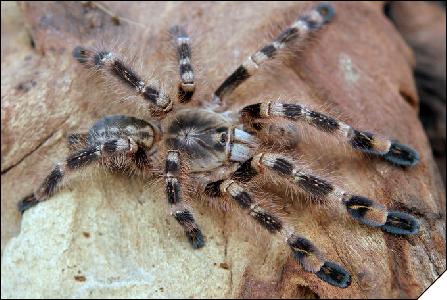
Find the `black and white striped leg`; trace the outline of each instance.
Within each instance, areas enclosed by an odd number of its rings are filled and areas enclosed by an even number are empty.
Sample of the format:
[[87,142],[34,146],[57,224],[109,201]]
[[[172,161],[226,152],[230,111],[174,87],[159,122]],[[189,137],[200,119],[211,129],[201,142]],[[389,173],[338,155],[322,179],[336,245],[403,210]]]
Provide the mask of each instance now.
[[415,150],[408,146],[387,138],[381,137],[376,134],[357,130],[349,125],[324,114],[311,110],[300,104],[294,104],[274,102],[267,102],[265,103],[258,103],[246,106],[241,111],[241,116],[245,123],[253,123],[256,119],[283,118],[295,121],[302,121],[314,127],[323,132],[333,135],[349,144],[352,148],[361,152],[378,156],[395,165],[402,166],[414,166],[419,160],[419,155]]
[[235,181],[231,179],[227,179],[225,180],[221,180],[208,184],[205,189],[206,194],[211,197],[220,197],[224,195],[229,195],[232,199],[236,201],[239,206],[244,209],[248,209],[250,211],[250,215],[266,229],[272,233],[275,233],[279,231],[283,228],[282,221],[277,217],[260,207],[260,205],[254,201],[253,197],[246,191]]
[[185,103],[190,101],[195,91],[195,87],[194,74],[191,62],[191,55],[192,51],[191,49],[190,38],[186,32],[182,27],[178,26],[174,26],[169,30],[172,36],[175,44],[177,48],[177,56],[179,63],[180,82],[178,88],[178,95],[181,103]]
[[290,246],[296,259],[306,271],[314,273],[322,280],[334,286],[342,288],[347,288],[351,283],[351,276],[343,267],[332,261],[325,260],[320,251],[307,239],[299,235],[291,234],[287,240],[288,245]]
[[165,169],[165,180],[166,188],[165,190],[168,202],[171,207],[171,213],[177,221],[184,229],[187,237],[193,248],[197,249],[205,246],[204,237],[195,220],[190,210],[183,204],[181,187],[179,179],[180,173],[180,157],[178,151],[170,150],[167,155]]
[[252,55],[243,63],[228,77],[224,81],[217,89],[214,93],[212,102],[216,104],[221,104],[223,99],[227,96],[242,83],[256,73],[263,63],[269,60],[274,59],[276,55],[281,49],[286,47],[293,41],[303,41],[310,33],[315,31],[331,20],[334,14],[334,10],[332,6],[324,3],[319,5],[299,18],[286,29],[282,32],[270,43],[259,49],[256,53]]
[[26,210],[51,197],[59,187],[64,177],[70,173],[96,162],[102,157],[119,154],[120,153],[131,153],[137,150],[138,146],[130,139],[125,138],[121,139],[112,139],[107,141],[102,144],[93,146],[89,146],[81,150],[76,151],[72,153],[66,158],[64,162],[57,164],[50,173],[44,180],[38,190],[27,196],[18,203],[18,210],[23,214]]
[[255,171],[261,172],[266,168],[272,171],[278,175],[289,180],[316,201],[323,204],[335,204],[343,205],[351,217],[359,222],[372,227],[378,227],[389,233],[401,235],[409,235],[416,234],[419,229],[419,223],[417,219],[411,215],[400,211],[388,211],[386,207],[372,200],[362,196],[352,194],[331,183],[323,178],[313,175],[301,167],[290,158],[279,154],[269,153],[260,153],[253,157],[250,163],[250,167]]
[[157,90],[157,88],[144,82],[138,74],[137,74],[113,53],[108,51],[102,51],[98,52],[79,46],[77,46],[73,51],[73,57],[81,64],[88,68],[96,69],[104,71],[108,75],[112,76],[120,81],[129,88],[136,91],[142,98],[163,112],[169,112],[172,108],[172,101],[167,94],[162,91]]
[[249,210],[249,214],[260,224],[271,233],[280,233],[285,237],[286,241],[293,253],[295,258],[306,271],[316,274],[321,279],[332,285],[342,288],[350,286],[351,278],[348,272],[342,267],[335,263],[330,261],[326,261],[322,254],[309,240],[294,233],[276,216],[260,207],[258,203],[254,200],[253,196],[235,181],[231,179],[227,179],[209,183],[205,189],[205,193],[211,197],[222,197],[226,195],[230,196],[241,208]]

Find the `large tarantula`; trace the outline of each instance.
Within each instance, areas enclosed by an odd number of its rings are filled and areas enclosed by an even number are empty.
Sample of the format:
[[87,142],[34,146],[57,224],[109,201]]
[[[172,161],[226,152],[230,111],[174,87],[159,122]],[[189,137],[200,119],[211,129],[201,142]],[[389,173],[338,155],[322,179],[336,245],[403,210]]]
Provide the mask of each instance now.
[[343,205],[350,216],[359,222],[374,227],[378,227],[391,234],[407,235],[418,233],[419,223],[413,216],[399,211],[389,211],[381,204],[362,196],[353,194],[323,178],[318,177],[305,170],[297,161],[283,154],[261,151],[265,143],[261,137],[266,120],[273,118],[306,123],[325,133],[335,136],[357,151],[381,158],[396,166],[413,166],[419,161],[417,152],[410,147],[365,131],[360,131],[338,120],[295,103],[262,102],[249,105],[236,112],[222,112],[223,100],[234,90],[292,43],[301,42],[333,18],[334,10],[329,4],[320,4],[300,17],[288,28],[283,31],[271,42],[252,55],[233,72],[217,89],[205,108],[184,108],[192,98],[196,87],[191,59],[190,38],[181,26],[172,26],[170,33],[177,48],[180,77],[178,92],[179,108],[174,109],[174,103],[166,93],[145,82],[113,53],[106,51],[96,51],[82,47],[76,47],[73,52],[74,58],[87,68],[99,71],[118,79],[122,84],[135,90],[141,98],[151,104],[154,118],[149,121],[123,115],[107,116],[95,123],[87,133],[69,135],[68,143],[71,152],[64,162],[56,165],[37,190],[19,203],[21,213],[52,196],[66,175],[94,163],[98,163],[112,170],[123,172],[136,171],[145,176],[158,167],[164,169],[165,191],[172,215],[184,229],[192,247],[196,249],[204,246],[204,237],[191,212],[182,200],[182,179],[193,182],[197,190],[210,197],[227,197],[233,200],[262,226],[272,233],[280,233],[290,247],[296,259],[306,271],[313,273],[326,282],[337,287],[346,288],[352,282],[349,273],[341,266],[325,259],[323,255],[309,240],[295,232],[292,227],[261,206],[255,197],[244,187],[261,174],[268,173],[272,177],[282,178],[281,182],[310,196],[314,203]]

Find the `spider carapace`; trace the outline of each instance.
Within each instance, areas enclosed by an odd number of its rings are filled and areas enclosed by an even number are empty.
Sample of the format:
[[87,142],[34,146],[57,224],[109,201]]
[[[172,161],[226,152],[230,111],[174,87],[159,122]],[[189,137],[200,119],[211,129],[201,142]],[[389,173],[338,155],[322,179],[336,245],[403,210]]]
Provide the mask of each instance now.
[[185,108],[191,101],[196,89],[193,66],[191,60],[192,50],[189,36],[181,26],[174,26],[169,31],[177,52],[179,70],[178,99],[177,104],[164,91],[145,81],[114,53],[107,51],[97,51],[83,47],[76,47],[73,51],[74,58],[82,65],[115,80],[135,93],[153,108],[153,118],[147,121],[124,115],[108,116],[96,122],[87,133],[71,134],[68,139],[70,153],[66,160],[55,166],[37,190],[18,203],[21,213],[52,196],[67,175],[92,164],[97,164],[123,172],[133,171],[145,175],[156,170],[163,170],[166,198],[171,208],[171,214],[183,228],[193,248],[202,248],[205,244],[205,239],[190,209],[183,201],[186,191],[182,190],[182,180],[196,186],[195,190],[211,198],[219,199],[225,197],[233,201],[251,217],[272,234],[280,234],[304,270],[315,274],[326,283],[343,288],[350,286],[351,276],[342,266],[326,259],[322,252],[308,239],[296,232],[295,228],[262,205],[250,188],[254,180],[264,174],[307,195],[316,204],[341,206],[349,217],[365,225],[379,228],[391,234],[406,235],[418,233],[419,223],[412,215],[398,211],[390,211],[383,205],[366,197],[352,193],[313,172],[300,161],[280,152],[271,152],[264,144],[262,137],[265,122],[271,120],[282,120],[311,127],[324,133],[335,137],[352,149],[389,162],[391,167],[398,166],[411,167],[419,161],[418,153],[410,147],[393,140],[365,131],[358,130],[341,121],[300,104],[270,101],[257,102],[233,111],[224,111],[225,100],[232,92],[265,66],[266,62],[279,58],[277,54],[295,43],[304,43],[309,35],[315,34],[327,23],[333,19],[335,9],[330,5],[323,2],[297,19],[271,42],[249,57],[229,76],[217,88],[203,108]]

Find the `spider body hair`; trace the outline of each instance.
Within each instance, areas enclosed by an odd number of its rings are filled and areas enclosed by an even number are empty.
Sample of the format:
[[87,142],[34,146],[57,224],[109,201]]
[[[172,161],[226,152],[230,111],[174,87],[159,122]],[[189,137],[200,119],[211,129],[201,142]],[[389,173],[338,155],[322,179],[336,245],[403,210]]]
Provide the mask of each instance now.
[[60,186],[66,176],[92,165],[101,165],[112,171],[124,173],[135,172],[142,176],[157,175],[164,180],[166,200],[172,216],[183,229],[193,249],[203,248],[206,240],[186,200],[196,194],[218,201],[229,200],[270,233],[281,235],[297,261],[304,269],[329,284],[342,288],[349,287],[352,277],[342,266],[326,259],[322,252],[307,238],[297,233],[291,223],[274,209],[275,203],[269,199],[265,186],[258,181],[263,175],[266,181],[285,188],[285,192],[299,190],[309,198],[314,205],[343,207],[351,218],[367,226],[380,228],[388,233],[400,235],[417,234],[420,224],[412,215],[398,211],[390,211],[383,205],[366,197],[352,193],[322,176],[316,174],[298,159],[284,153],[295,150],[295,145],[280,141],[279,146],[268,146],[262,136],[265,126],[278,120],[269,134],[278,140],[285,139],[281,130],[284,121],[293,123],[288,135],[293,135],[300,122],[310,126],[325,134],[335,137],[359,152],[377,156],[396,166],[413,166],[420,160],[417,152],[408,146],[366,131],[360,131],[330,116],[308,108],[302,104],[282,102],[261,102],[248,105],[237,110],[222,112],[223,100],[267,64],[280,58],[281,51],[288,48],[292,42],[302,43],[333,19],[335,10],[328,4],[324,3],[315,7],[297,19],[270,42],[263,46],[246,60],[220,84],[214,93],[205,100],[199,109],[187,107],[196,100],[196,83],[192,61],[192,43],[185,29],[178,25],[169,30],[171,41],[176,47],[179,78],[176,93],[169,94],[154,84],[145,80],[114,52],[106,50],[94,50],[80,46],[75,47],[72,53],[75,60],[88,69],[113,79],[124,87],[133,91],[146,103],[150,104],[152,117],[148,120],[122,115],[107,116],[93,124],[87,133],[71,134],[67,140],[70,152],[66,159],[55,166],[36,191],[22,199],[17,206],[21,213],[52,196]]

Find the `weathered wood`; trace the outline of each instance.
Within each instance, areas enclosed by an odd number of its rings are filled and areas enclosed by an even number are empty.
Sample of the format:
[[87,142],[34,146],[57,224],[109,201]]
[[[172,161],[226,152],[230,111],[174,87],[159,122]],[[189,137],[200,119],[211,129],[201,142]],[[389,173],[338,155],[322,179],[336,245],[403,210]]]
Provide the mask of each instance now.
[[407,169],[394,168],[381,160],[367,159],[329,141],[302,140],[298,150],[313,165],[334,175],[340,183],[356,192],[376,199],[390,208],[411,212],[421,220],[421,233],[409,238],[395,237],[337,216],[336,212],[316,209],[305,203],[297,205],[286,199],[281,214],[319,247],[329,259],[340,262],[353,276],[352,285],[344,291],[328,285],[299,267],[280,237],[271,237],[242,214],[217,211],[199,202],[190,201],[208,241],[206,247],[195,252],[191,249],[180,228],[167,213],[167,205],[159,183],[90,171],[51,199],[20,216],[15,207],[17,202],[37,186],[56,161],[65,155],[65,139],[69,132],[86,130],[93,121],[107,114],[122,113],[147,117],[137,100],[121,103],[120,96],[111,93],[112,88],[98,90],[99,81],[89,78],[71,56],[71,49],[78,44],[89,45],[98,40],[110,47],[123,42],[117,47],[143,63],[142,74],[154,74],[175,91],[177,76],[175,53],[169,54],[167,31],[174,24],[187,24],[193,40],[193,61],[198,69],[197,90],[193,101],[209,99],[214,89],[233,69],[269,39],[269,32],[279,32],[277,25],[285,25],[297,16],[305,4],[295,3],[109,3],[110,9],[120,15],[142,24],[144,28],[124,22],[119,24],[102,11],[79,3],[47,3],[25,2],[18,5],[2,3],[2,87],[1,91],[2,145],[1,169],[2,249],[2,296],[15,297],[295,297],[375,298],[416,297],[445,269],[445,193],[425,135],[417,115],[418,101],[412,76],[414,59],[410,50],[376,4],[364,3],[335,3],[337,14],[333,22],[323,30],[296,56],[292,53],[285,63],[274,66],[264,75],[250,80],[231,97],[235,107],[267,98],[289,99],[327,108],[358,128],[377,132],[414,146],[422,156],[418,167]]
[[387,7],[389,16],[405,40],[414,51],[416,60],[415,73],[415,78],[421,105],[419,114],[430,141],[435,160],[439,168],[445,185],[446,181],[446,20],[445,1],[443,8],[441,2],[420,1],[412,2],[399,1],[395,2],[390,2]]

